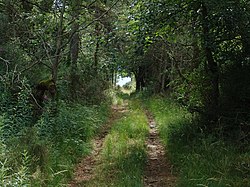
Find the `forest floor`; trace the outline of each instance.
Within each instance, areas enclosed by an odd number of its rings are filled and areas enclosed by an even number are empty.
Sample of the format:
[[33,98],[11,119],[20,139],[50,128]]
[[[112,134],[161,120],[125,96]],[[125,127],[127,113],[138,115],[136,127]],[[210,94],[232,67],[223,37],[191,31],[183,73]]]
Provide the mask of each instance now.
[[[157,128],[157,125],[150,111],[144,110],[147,117],[149,129],[149,133],[146,141],[145,142],[147,150],[147,158],[146,165],[144,169],[144,176],[142,176],[143,186],[148,187],[174,187],[176,182],[176,177],[172,173],[172,166],[168,160],[165,154],[165,150],[160,140],[159,135]],[[93,141],[93,150],[91,154],[83,159],[76,167],[75,169],[73,178],[68,187],[75,187],[88,186],[89,182],[95,180],[96,176],[98,178],[96,170],[101,163],[101,158],[100,154],[103,148],[103,144],[105,140],[105,138],[109,133],[111,128],[114,124],[116,120],[118,120],[124,116],[128,111],[128,102],[124,102],[124,104],[120,105],[116,105],[112,107],[112,113],[110,118],[106,125],[101,130],[97,137]]]

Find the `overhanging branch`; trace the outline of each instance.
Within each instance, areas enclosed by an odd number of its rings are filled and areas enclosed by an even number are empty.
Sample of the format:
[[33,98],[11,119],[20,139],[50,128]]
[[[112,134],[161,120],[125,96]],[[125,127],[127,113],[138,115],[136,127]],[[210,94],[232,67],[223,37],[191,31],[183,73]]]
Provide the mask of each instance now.
[[69,40],[60,48],[63,49],[72,39],[72,38],[76,32],[78,32],[86,29],[97,21],[101,19],[102,18],[111,11],[113,7],[117,5],[117,3],[121,0],[118,0],[110,6],[108,10],[107,10],[101,15],[97,18],[92,21],[84,26],[80,28],[74,32],[72,32],[69,38]]

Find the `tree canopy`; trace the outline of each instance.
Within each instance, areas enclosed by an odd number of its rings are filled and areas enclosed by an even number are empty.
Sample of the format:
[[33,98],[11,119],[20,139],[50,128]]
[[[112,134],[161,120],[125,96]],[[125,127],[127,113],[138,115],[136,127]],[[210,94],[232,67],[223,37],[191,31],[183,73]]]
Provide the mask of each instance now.
[[[173,133],[168,137],[173,142],[180,142],[186,138],[205,136],[211,135],[242,144],[240,148],[249,143],[250,133],[250,4],[249,0],[105,0],[0,0],[0,163],[0,185],[7,181],[16,185],[22,184],[28,170],[33,175],[26,177],[32,180],[41,177],[36,186],[55,186],[49,180],[59,181],[62,173],[70,172],[69,165],[75,162],[88,148],[88,142],[108,116],[112,98],[119,104],[119,99],[114,99],[115,94],[131,88],[131,83],[126,84],[122,89],[116,85],[118,77],[131,77],[137,96],[151,96],[155,94],[167,97],[175,103],[170,113],[166,108],[165,99],[155,100],[155,105],[151,106],[149,101],[135,105],[149,105],[156,115],[166,119],[168,128],[172,128],[171,114],[176,116],[174,123],[182,123],[174,130],[169,131],[162,125],[164,133]],[[249,166],[242,161],[237,163],[242,172],[249,174]],[[208,139],[209,144],[216,148],[217,144]],[[194,126],[185,125],[188,119]],[[175,111],[183,111],[180,118]],[[160,112],[155,111],[155,106],[159,107]],[[179,140],[173,140],[176,134]],[[59,162],[60,158],[66,163]],[[13,166],[14,169],[5,169]]]
[[129,75],[135,77],[137,91],[145,91],[152,94],[159,93],[169,95],[188,108],[191,112],[196,113],[207,122],[208,129],[229,128],[224,125],[229,119],[233,119],[232,128],[241,128],[242,124],[248,131],[250,125],[246,125],[249,118],[250,85],[248,75],[250,71],[250,3],[246,0],[219,1],[211,0],[190,0],[186,1],[176,0],[136,0],[132,1],[112,0],[81,1],[77,0],[22,0],[18,1],[10,0],[0,0],[0,27],[2,35],[0,41],[0,85],[2,101],[15,100],[16,96],[24,87],[28,89],[33,103],[36,107],[41,108],[46,97],[56,101],[60,100],[81,101],[90,104],[100,103],[105,97],[103,92],[116,84],[117,75]]

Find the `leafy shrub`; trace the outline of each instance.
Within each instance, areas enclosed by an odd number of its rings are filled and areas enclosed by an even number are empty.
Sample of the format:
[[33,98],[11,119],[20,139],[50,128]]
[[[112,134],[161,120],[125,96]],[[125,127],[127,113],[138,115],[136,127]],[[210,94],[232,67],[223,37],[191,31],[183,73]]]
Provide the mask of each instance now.
[[[95,132],[105,119],[104,118],[100,119],[100,116],[106,116],[107,117],[108,110],[101,106],[87,107],[80,104],[74,104],[72,103],[68,104],[62,101],[60,101],[58,105],[58,110],[56,114],[57,115],[53,114],[52,106],[48,105],[45,109],[43,115],[36,125],[39,130],[40,136],[45,136],[45,138],[49,138],[56,141],[60,141],[62,139],[66,139],[71,138],[78,139],[83,141],[87,141],[93,136]],[[101,115],[100,114],[102,109],[103,110]]]
[[31,90],[26,80],[24,79],[21,83],[20,81],[20,86],[19,86],[16,91],[15,89],[12,94],[8,88],[5,88],[3,93],[1,94],[2,98],[1,107],[4,113],[5,113],[4,124],[3,130],[6,137],[11,137],[20,136],[23,129],[27,127],[29,127],[33,125],[33,115],[32,106],[30,102],[30,96]]
[[109,112],[109,105],[104,103],[97,105],[86,106],[72,102],[67,102],[62,100],[56,101],[50,101],[46,103],[41,112],[40,116],[35,115],[32,101],[31,88],[25,78],[20,82],[13,88],[4,81],[0,80],[0,112],[1,110],[0,122],[0,186],[60,186],[66,183],[72,174],[73,168],[79,157],[88,153],[90,149],[90,140],[94,135],[98,129],[107,119]]
[[[4,142],[3,131],[3,123],[4,121],[3,116],[0,116],[0,186],[29,186],[30,184],[29,166],[30,162],[30,158],[25,150],[20,154],[18,156],[22,163],[18,163],[18,161],[12,159],[11,156],[12,156]],[[15,166],[17,167],[12,167]]]
[[[37,177],[33,183],[38,186],[42,184],[51,185],[57,185],[65,183],[71,177],[73,168],[79,157],[87,154],[90,150],[89,140],[90,140],[101,126],[107,119],[109,111],[107,105],[105,104],[98,106],[85,106],[75,103],[67,103],[63,101],[59,101],[57,107],[57,111],[54,111],[53,103],[48,103],[44,110],[43,114],[40,120],[36,123],[35,128],[40,141],[36,141],[36,147],[38,152],[44,153],[44,143],[47,143],[47,152],[45,156],[46,160],[44,171],[41,171],[47,174],[43,177]],[[45,181],[46,178],[51,178],[47,181]]]
[[[73,80],[70,74],[66,75],[65,79],[61,80],[58,81],[58,87],[60,87],[60,97],[61,99],[83,103],[89,105],[98,105],[103,102],[106,101],[107,97],[106,98],[105,91],[109,88],[109,84],[104,75],[100,72],[96,72],[93,68],[91,64],[93,63],[91,62],[87,63],[86,63],[76,71],[78,72],[76,76]],[[69,68],[65,70],[65,66],[63,72],[65,77],[65,72],[71,72]],[[72,84],[74,84],[74,88],[72,88]]]

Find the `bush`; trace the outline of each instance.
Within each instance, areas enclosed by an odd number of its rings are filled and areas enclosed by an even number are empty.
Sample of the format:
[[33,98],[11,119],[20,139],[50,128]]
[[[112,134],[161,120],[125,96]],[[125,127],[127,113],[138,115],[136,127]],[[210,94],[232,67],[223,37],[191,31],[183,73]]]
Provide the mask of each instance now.
[[[45,107],[43,114],[41,118],[35,126],[38,135],[41,141],[42,145],[37,144],[36,147],[38,152],[44,153],[44,144],[43,142],[47,143],[47,158],[42,160],[46,161],[44,171],[42,171],[46,174],[42,179],[38,177],[37,178],[38,181],[34,181],[33,183],[37,182],[37,186],[42,183],[53,185],[57,185],[65,183],[71,177],[74,165],[80,157],[87,154],[90,150],[90,146],[89,141],[94,136],[97,131],[106,120],[108,116],[109,111],[107,105],[104,104],[100,106],[84,106],[80,104],[72,103],[67,103],[63,101],[59,101],[56,113],[53,109],[53,105],[49,104]],[[44,181],[46,179],[49,181]]]
[[28,172],[30,162],[30,158],[28,155],[27,151],[24,150],[21,154],[18,154],[19,159],[17,159],[21,161],[19,164],[17,160],[14,160],[10,157],[14,156],[11,153],[7,148],[7,147],[4,142],[3,131],[4,121],[3,116],[0,116],[0,186],[29,186],[30,184],[30,179],[29,170]]
[[95,134],[108,117],[109,111],[108,104],[99,102],[99,105],[90,105],[86,106],[72,102],[67,102],[62,100],[52,101],[48,101],[42,109],[40,109],[40,114],[36,115],[32,101],[31,89],[26,79],[17,83],[13,88],[5,81],[0,80],[0,112],[1,110],[0,122],[0,186],[62,186],[71,177],[74,165],[80,157],[87,154],[90,150],[90,140]]
[[27,127],[31,127],[33,124],[33,115],[32,106],[30,102],[30,96],[31,90],[26,80],[24,79],[21,83],[20,81],[20,85],[17,89],[16,87],[17,90],[12,90],[13,94],[9,89],[10,88],[5,88],[1,96],[3,100],[1,101],[1,105],[2,113],[3,111],[5,116],[4,121],[4,125],[3,129],[4,135],[6,138],[20,136],[23,129]]

